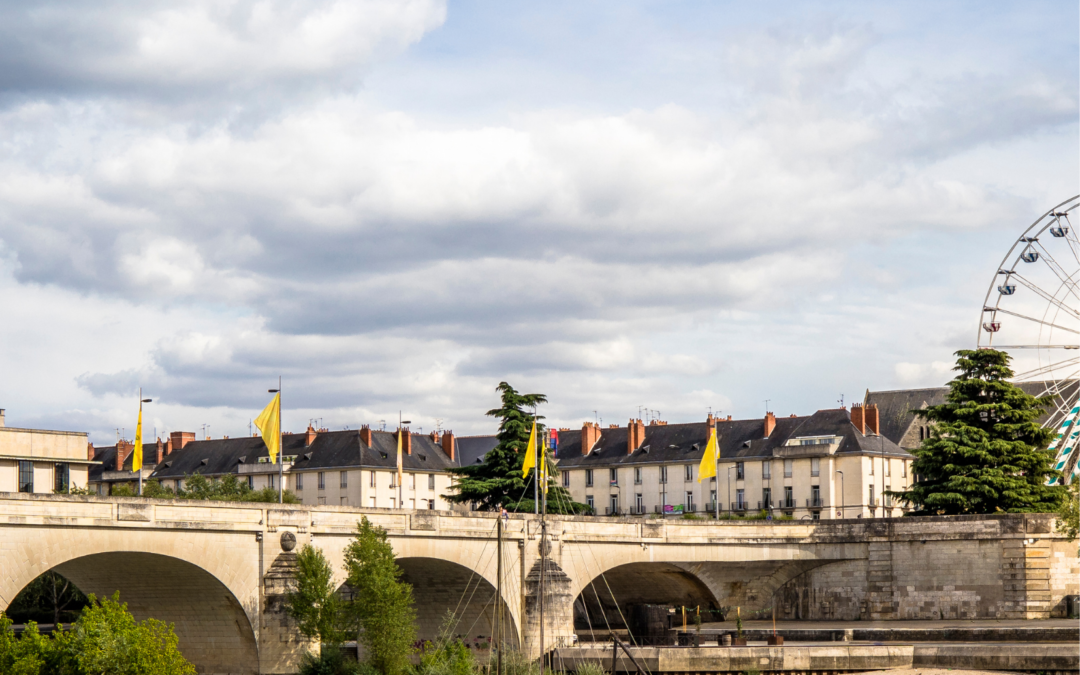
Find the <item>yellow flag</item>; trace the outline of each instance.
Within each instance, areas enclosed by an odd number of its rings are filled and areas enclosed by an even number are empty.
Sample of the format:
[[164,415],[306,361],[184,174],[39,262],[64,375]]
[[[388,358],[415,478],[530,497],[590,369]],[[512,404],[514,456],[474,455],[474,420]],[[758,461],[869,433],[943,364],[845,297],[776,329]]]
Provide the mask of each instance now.
[[132,466],[132,471],[137,471],[141,470],[143,461],[142,422],[142,411],[140,402],[140,407],[135,435]]
[[276,463],[281,444],[280,403],[280,393],[276,393],[274,397],[254,421],[254,425],[259,429],[270,456],[271,463]]
[[402,439],[403,429],[399,427],[397,435],[397,485],[399,486],[403,485],[403,450]]
[[711,428],[709,440],[699,466],[699,475],[698,480],[699,484],[704,478],[711,478],[716,476],[716,463],[718,459],[719,453],[718,445],[715,428]]
[[536,467],[537,444],[536,439],[536,425],[534,420],[525,453],[525,456],[522,468],[523,478],[528,476],[529,470]]

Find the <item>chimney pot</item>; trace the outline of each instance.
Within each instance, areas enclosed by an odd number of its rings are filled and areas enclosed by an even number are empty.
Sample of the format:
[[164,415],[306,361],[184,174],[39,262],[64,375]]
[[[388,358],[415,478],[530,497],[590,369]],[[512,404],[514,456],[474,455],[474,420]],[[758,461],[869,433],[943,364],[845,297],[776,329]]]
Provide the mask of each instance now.
[[92,443],[88,441],[87,452],[87,460],[93,462],[96,451]]
[[857,403],[853,403],[850,412],[850,419],[852,424],[860,434],[865,435],[866,431],[864,410],[861,404]]

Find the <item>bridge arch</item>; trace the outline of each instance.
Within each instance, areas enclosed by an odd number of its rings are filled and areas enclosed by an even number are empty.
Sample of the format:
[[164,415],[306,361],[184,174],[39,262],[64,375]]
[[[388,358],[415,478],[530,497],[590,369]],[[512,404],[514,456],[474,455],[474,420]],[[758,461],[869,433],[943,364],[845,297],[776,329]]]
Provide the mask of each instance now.
[[258,577],[258,557],[240,553],[236,533],[198,533],[198,543],[177,532],[103,530],[97,532],[46,527],[33,538],[19,538],[13,548],[0,552],[0,609],[6,608],[18,593],[40,574],[52,570],[69,579],[84,592],[102,597],[118,592],[136,619],[154,618],[174,625],[180,651],[204,674],[251,674],[259,672],[259,652],[257,643],[258,589],[242,583],[245,575]]
[[632,621],[633,607],[642,605],[699,606],[703,609],[719,609],[718,599],[704,581],[686,566],[664,562],[635,562],[614,567],[587,581],[574,600],[574,624],[577,629],[629,628]]

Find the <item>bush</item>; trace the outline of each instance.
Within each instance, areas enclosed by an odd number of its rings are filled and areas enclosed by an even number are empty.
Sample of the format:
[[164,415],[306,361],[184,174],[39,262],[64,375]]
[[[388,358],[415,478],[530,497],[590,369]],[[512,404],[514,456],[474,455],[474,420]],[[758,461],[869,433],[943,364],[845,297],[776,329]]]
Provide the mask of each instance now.
[[574,671],[576,675],[607,675],[607,672],[600,662],[589,661],[585,661],[578,664],[577,668]]
[[307,653],[303,656],[299,670],[297,675],[359,675],[361,668],[359,664],[337,648],[328,648],[322,650],[320,654]]
[[436,644],[426,643],[424,652],[421,657],[419,665],[414,668],[414,675],[474,675],[479,671],[471,650],[459,639],[441,640]]

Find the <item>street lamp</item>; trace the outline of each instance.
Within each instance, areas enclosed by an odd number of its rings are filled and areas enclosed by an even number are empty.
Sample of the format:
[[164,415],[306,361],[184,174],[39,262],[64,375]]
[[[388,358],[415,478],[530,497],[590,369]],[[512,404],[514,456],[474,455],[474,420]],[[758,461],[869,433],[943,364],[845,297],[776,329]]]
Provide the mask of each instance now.
[[[139,407],[139,420],[140,424],[138,432],[139,436],[140,436],[139,441],[141,445],[141,434],[142,404],[152,402],[151,398],[142,399],[142,389],[140,386],[139,393],[140,402]],[[140,466],[138,472],[138,495],[142,497],[143,491],[143,487],[141,457],[140,453]]]
[[401,411],[399,410],[398,444],[399,450],[399,454],[397,459],[398,463],[398,471],[397,475],[399,491],[399,508],[404,509],[403,492],[403,474],[402,469],[403,459],[400,453],[403,441],[401,437],[404,424],[411,424],[411,421],[402,419]]
[[731,502],[731,472],[735,467],[730,465],[727,470],[727,481],[728,505],[730,508]]
[[841,513],[841,517],[842,519],[846,517],[845,499],[844,488],[844,473],[840,470],[836,470],[836,473],[840,475],[841,483],[841,500],[842,504]]

